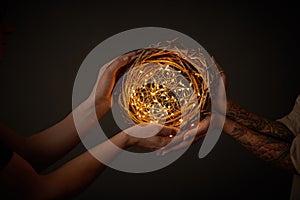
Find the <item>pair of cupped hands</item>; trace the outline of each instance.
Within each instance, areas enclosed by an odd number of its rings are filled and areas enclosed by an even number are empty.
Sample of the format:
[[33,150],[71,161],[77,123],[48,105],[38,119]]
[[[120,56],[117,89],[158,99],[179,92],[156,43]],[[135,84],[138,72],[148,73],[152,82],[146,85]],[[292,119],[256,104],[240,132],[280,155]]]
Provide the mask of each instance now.
[[[209,115],[203,119],[196,125],[187,130],[182,131],[177,128],[164,126],[159,124],[139,124],[122,131],[129,135],[129,146],[134,146],[150,150],[158,150],[156,155],[162,156],[170,152],[185,148],[193,142],[194,143],[204,138],[207,132],[211,119],[211,115]],[[96,113],[101,113],[106,112],[113,106],[112,94],[116,81],[116,76],[121,69],[132,60],[136,53],[135,51],[119,56],[103,66],[100,71],[95,85],[89,98],[95,103],[95,107]],[[221,73],[221,69],[218,63],[212,57],[212,61],[215,63],[219,70],[224,84],[226,84],[226,78],[224,73]]]

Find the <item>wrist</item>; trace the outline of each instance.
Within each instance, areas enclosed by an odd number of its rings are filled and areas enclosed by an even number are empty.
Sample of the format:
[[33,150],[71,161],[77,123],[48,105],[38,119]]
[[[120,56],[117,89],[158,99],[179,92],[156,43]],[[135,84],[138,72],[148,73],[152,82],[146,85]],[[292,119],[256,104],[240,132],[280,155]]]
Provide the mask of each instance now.
[[112,105],[111,104],[111,100],[107,98],[101,98],[97,100],[96,100],[92,97],[90,97],[83,103],[84,107],[85,107],[90,110],[95,109],[96,114],[97,118],[97,120],[100,120],[105,113],[110,109]]
[[226,116],[225,121],[223,128],[223,132],[227,134],[232,136],[232,133],[235,127],[235,125],[236,123],[228,118]]
[[112,105],[111,99],[106,98],[103,98],[96,100],[94,105],[95,107],[95,109],[98,120],[100,120],[105,113],[111,109]]
[[124,143],[122,147],[123,148],[125,149],[133,146],[137,143],[137,141],[135,137],[129,135],[123,131],[119,133],[120,136],[122,141],[124,141]]
[[229,99],[227,99],[226,112],[226,113],[230,113],[232,105],[232,101]]

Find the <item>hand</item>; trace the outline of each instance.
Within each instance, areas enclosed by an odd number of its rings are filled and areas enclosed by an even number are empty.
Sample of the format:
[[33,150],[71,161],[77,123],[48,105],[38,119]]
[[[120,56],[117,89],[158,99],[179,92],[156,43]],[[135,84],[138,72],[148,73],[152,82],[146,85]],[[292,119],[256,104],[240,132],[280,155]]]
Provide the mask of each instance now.
[[116,81],[116,76],[118,71],[123,67],[130,62],[134,55],[136,55],[136,52],[131,52],[124,55],[118,57],[103,66],[100,71],[95,85],[91,94],[89,98],[89,102],[95,102],[96,110],[97,112],[97,107],[100,103],[101,104],[100,108],[103,109],[102,103],[103,104],[105,104],[107,110],[111,108],[112,104],[112,100],[111,95],[113,89]]
[[139,147],[144,149],[155,150],[162,148],[170,142],[177,131],[177,129],[170,127],[163,126],[158,124],[148,124],[146,125],[137,125],[127,129],[123,132],[127,133],[128,139],[128,143],[127,147],[134,146]]
[[209,115],[199,122],[197,127],[190,129],[187,131],[174,137],[169,145],[169,147],[165,149],[166,148],[160,148],[162,149],[157,152],[157,155],[161,155],[162,156],[170,152],[182,149],[187,147],[192,143],[190,142],[195,143],[204,138],[207,132],[208,128],[210,124],[211,116]]
[[[226,75],[224,71],[220,65],[215,59],[216,58],[212,57],[212,62],[215,63],[216,66],[220,75],[220,77],[216,79],[216,84],[213,85],[211,89],[211,96],[215,97],[214,98],[214,107],[212,112],[216,112],[220,113],[224,115],[226,114],[226,109],[224,109],[226,106],[226,102],[227,98],[226,94],[227,88],[227,79]],[[225,102],[225,106],[224,104]]]

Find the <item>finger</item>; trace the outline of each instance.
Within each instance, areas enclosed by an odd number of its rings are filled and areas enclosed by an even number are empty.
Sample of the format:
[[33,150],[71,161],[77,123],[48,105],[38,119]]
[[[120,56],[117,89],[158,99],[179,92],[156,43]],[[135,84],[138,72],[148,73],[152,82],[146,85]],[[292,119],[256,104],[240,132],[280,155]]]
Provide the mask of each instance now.
[[176,136],[172,138],[171,137],[167,147],[162,147],[158,152],[157,150],[157,155],[161,155],[163,151],[164,151],[175,146],[179,144],[183,141],[183,139],[182,135],[177,135],[179,136]]
[[184,140],[190,138],[190,137],[194,137],[196,135],[200,135],[207,131],[210,124],[211,116],[212,115],[207,115],[205,118],[198,123],[197,127],[190,130],[185,133],[184,134]]
[[[181,134],[181,133],[173,138],[168,145],[169,146],[165,148],[163,147],[159,152],[158,150],[157,155],[163,155],[161,154],[165,151],[168,151],[169,153],[169,149],[173,149],[171,151],[177,150],[181,147],[185,147],[186,142],[190,143],[190,140],[197,140],[197,141],[202,138],[203,138],[210,123],[210,116],[206,116],[199,124],[198,127],[192,129],[187,131],[187,132]],[[183,143],[183,145],[180,144]]]
[[157,135],[162,136],[171,137],[171,138],[175,135],[177,134],[178,130],[177,128],[168,126],[164,126]]
[[150,137],[146,139],[141,139],[140,137],[140,139],[144,145],[141,145],[140,147],[152,150],[158,150],[167,145],[171,140],[171,138],[167,137],[157,136],[154,136]]
[[169,147],[173,146],[183,141],[183,137],[180,133],[179,135],[174,136],[176,137],[171,137],[170,136],[171,140],[168,146]]
[[191,136],[189,137],[184,139],[181,143],[177,143],[177,144],[167,148],[163,148],[156,154],[162,156],[167,154],[168,153],[179,150],[185,148],[189,146],[193,143],[197,142],[202,139],[204,138],[204,134],[198,134],[197,136],[196,131],[188,136]]
[[197,135],[198,129],[199,128],[194,128],[194,129],[187,131],[183,136],[183,140],[186,141],[193,137],[193,138]]
[[130,53],[120,56],[112,62],[111,63],[108,67],[107,69],[111,70],[109,71],[117,72],[120,68],[124,66],[130,62],[132,58],[136,55],[136,52],[130,52]]
[[136,55],[137,54],[137,50],[132,50],[134,51],[131,51],[127,53],[124,54],[124,56],[128,56],[131,57]]
[[205,138],[204,137],[209,126],[211,117],[210,118],[210,115],[206,117],[201,121],[199,122],[198,127],[192,129],[187,131],[187,132],[182,134],[182,136],[180,135],[173,138],[167,148],[162,148],[161,150],[157,152],[157,155],[162,155],[162,156],[173,151],[179,150],[180,149],[185,148],[189,145],[190,145],[192,141],[190,140],[193,140],[193,142],[196,142],[203,138]]
[[168,144],[169,144],[172,139],[173,138],[167,137],[156,136],[154,137],[159,137],[159,140],[158,145],[156,149],[156,150],[160,149],[164,147]]
[[[169,149],[170,148],[177,145],[182,142],[184,141],[184,134],[185,136],[186,132],[178,132],[178,129],[175,129],[177,134],[176,135],[176,136],[172,138],[171,136],[172,139],[168,145],[168,147],[163,147],[161,150],[161,151],[167,148]],[[192,140],[195,136],[195,134],[189,133],[190,138],[192,138]],[[194,132],[197,132],[197,128],[195,128],[191,130],[194,130]],[[160,151],[159,153],[161,153]]]

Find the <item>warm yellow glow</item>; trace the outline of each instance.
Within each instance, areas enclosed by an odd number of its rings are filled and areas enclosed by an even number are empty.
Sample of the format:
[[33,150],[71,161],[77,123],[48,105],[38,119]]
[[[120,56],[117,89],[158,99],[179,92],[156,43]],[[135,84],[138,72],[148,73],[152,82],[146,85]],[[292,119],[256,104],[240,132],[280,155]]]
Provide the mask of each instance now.
[[203,114],[207,111],[209,106],[208,95],[208,88],[205,79],[199,71],[207,69],[200,66],[195,66],[185,58],[181,57],[177,51],[168,51],[154,48],[144,49],[139,51],[133,61],[127,66],[126,73],[123,78],[120,104],[135,123],[156,123],[168,126],[178,127],[186,123],[183,119],[183,116],[187,116],[190,119],[194,118],[195,113],[199,113]]

